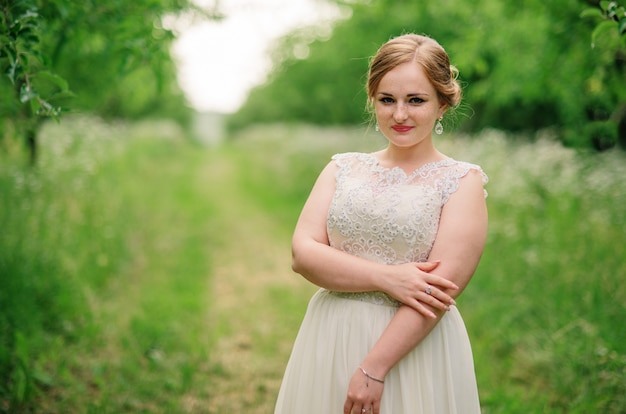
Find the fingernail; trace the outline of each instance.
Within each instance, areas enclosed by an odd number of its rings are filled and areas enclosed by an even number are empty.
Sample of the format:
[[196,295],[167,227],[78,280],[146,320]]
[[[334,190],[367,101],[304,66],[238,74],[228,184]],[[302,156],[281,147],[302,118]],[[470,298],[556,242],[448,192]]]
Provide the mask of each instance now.
[[450,304],[456,306],[456,303],[454,299],[452,299],[450,303],[452,303]]

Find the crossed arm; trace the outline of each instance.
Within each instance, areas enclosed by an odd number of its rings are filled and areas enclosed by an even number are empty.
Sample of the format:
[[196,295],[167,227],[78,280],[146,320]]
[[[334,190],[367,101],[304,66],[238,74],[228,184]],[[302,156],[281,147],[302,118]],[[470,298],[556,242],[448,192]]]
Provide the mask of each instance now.
[[[344,253],[329,246],[326,228],[326,218],[335,187],[336,166],[332,161],[322,172],[314,186],[297,223],[292,242],[293,269],[318,286],[337,291],[383,291],[403,303],[382,335],[363,361],[361,366],[374,377],[383,379],[390,369],[416,346],[432,331],[447,308],[468,284],[478,264],[485,242],[487,227],[487,214],[480,173],[472,170],[460,182],[458,190],[450,196],[442,211],[438,233],[429,257],[430,264],[410,263],[392,266],[376,263]],[[368,387],[363,371],[357,369],[350,383],[343,413],[372,407],[374,414],[378,413],[384,384],[371,380]],[[425,293],[427,286],[431,286],[431,295]],[[436,274],[428,273],[436,267]]]

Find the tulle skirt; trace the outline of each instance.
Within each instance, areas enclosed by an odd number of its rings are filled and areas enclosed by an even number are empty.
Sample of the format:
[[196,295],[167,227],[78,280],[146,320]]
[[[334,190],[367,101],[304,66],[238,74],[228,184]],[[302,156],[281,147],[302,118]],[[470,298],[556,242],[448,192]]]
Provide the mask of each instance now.
[[[275,414],[313,413],[318,414],[342,414],[349,381],[357,368],[380,336],[397,311],[397,303],[382,294],[338,294],[321,288],[312,298],[297,337],[286,369],[277,400]],[[452,307],[428,336],[386,375],[380,414],[456,414],[480,414],[480,409],[471,348],[462,318],[456,307]]]

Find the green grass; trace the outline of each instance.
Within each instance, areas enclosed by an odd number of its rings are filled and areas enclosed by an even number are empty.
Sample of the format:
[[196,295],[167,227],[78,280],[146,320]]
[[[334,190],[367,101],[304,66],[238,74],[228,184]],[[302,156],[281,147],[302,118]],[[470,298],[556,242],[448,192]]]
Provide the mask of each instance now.
[[[385,143],[370,130],[274,126],[243,131],[228,145],[207,151],[186,141],[183,133],[168,123],[108,124],[89,118],[66,118],[61,125],[49,124],[43,130],[41,160],[36,169],[25,168],[12,151],[1,153],[0,166],[0,412],[75,413],[270,413],[280,379],[312,288],[289,270],[289,238],[301,207],[319,171],[335,152],[379,149]],[[479,270],[459,302],[472,342],[484,413],[626,413],[626,331],[623,327],[626,298],[626,213],[626,155],[618,152],[591,155],[575,153],[538,134],[533,145],[489,130],[477,137],[438,137],[440,149],[454,157],[481,164],[490,177],[488,203],[490,214],[489,238]]]
[[490,189],[490,227],[489,241],[480,267],[462,302],[473,343],[485,412],[505,412],[622,413],[626,406],[626,330],[620,328],[626,299],[625,226],[626,187],[622,179],[626,173],[625,154],[612,153],[587,156],[564,149],[548,140],[540,140],[532,146],[508,142],[494,133],[483,135],[480,159],[492,178]]
[[211,241],[210,222],[211,204],[201,196],[195,170],[204,160],[203,154],[184,141],[180,133],[165,125],[145,126],[104,125],[93,118],[65,121],[62,127],[51,125],[43,132],[42,157],[37,168],[30,170],[13,163],[3,163],[0,191],[4,200],[10,200],[10,207],[1,209],[0,221],[3,231],[0,261],[3,289],[0,295],[2,355],[0,362],[4,380],[0,392],[1,410],[48,412],[149,412],[175,406],[194,381],[193,367],[206,360],[208,337],[203,324],[208,311],[206,297],[210,263],[205,254]]

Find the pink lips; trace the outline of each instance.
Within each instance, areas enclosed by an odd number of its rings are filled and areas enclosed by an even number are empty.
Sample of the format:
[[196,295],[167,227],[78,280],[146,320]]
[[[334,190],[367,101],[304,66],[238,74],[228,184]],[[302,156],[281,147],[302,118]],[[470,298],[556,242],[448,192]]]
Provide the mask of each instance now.
[[410,126],[395,125],[391,128],[397,132],[402,133],[409,132],[414,127]]

